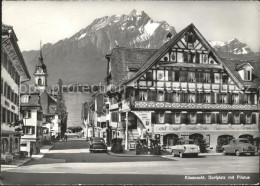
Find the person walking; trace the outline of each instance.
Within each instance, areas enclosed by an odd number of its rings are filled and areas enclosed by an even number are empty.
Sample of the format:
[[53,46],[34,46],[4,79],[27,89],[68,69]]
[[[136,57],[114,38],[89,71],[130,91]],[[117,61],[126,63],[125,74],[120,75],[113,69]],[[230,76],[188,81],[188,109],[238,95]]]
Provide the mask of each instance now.
[[30,150],[30,157],[31,159],[34,149],[33,151],[33,147],[31,147]]
[[65,133],[65,139],[67,142],[67,135]]

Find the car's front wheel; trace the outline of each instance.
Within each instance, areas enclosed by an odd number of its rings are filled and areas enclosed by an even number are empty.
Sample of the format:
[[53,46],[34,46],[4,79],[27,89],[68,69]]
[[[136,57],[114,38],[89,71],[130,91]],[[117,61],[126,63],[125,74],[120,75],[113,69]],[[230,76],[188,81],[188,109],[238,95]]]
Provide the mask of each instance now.
[[194,157],[198,157],[198,154],[194,154]]
[[223,155],[227,155],[227,154],[224,148],[223,149],[222,153],[223,151]]
[[180,158],[184,158],[184,154],[182,153],[178,154],[180,155]]
[[175,155],[173,151],[171,153],[174,158],[175,156]]
[[239,150],[236,150],[235,152],[236,156],[240,156],[240,154]]
[[249,154],[252,156],[255,156],[255,153],[253,152]]

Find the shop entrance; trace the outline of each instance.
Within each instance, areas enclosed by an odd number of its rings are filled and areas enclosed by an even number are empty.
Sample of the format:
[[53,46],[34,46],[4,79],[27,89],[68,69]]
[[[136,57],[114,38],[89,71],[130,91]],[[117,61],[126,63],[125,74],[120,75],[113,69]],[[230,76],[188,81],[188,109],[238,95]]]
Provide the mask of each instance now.
[[203,135],[198,133],[194,133],[196,134],[191,134],[189,137],[189,139],[193,139],[195,143],[195,144],[199,144],[199,141],[202,140],[203,140]]
[[163,139],[163,144],[166,146],[172,146],[176,145],[177,142],[179,138],[178,135],[174,134],[168,134],[164,136]]

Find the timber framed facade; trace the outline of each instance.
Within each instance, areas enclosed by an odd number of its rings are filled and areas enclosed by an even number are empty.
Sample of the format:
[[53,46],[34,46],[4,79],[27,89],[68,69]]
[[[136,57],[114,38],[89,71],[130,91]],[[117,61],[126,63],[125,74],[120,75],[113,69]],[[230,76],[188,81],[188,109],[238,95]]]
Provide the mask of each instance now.
[[[204,139],[207,143],[210,150],[215,151],[219,139],[227,139],[243,137],[254,138],[259,137],[259,104],[260,66],[257,62],[238,59],[230,59],[219,56],[209,44],[193,24],[191,24],[174,36],[160,48],[158,50],[115,47],[106,57],[108,64],[106,82],[108,87],[107,92],[109,99],[109,114],[110,118],[109,125],[112,129],[112,137],[121,137],[128,141],[126,149],[133,148],[136,138],[154,138],[158,140],[162,146],[173,146],[179,138]],[[125,87],[121,91],[118,87]],[[125,130],[127,125],[129,130]]]

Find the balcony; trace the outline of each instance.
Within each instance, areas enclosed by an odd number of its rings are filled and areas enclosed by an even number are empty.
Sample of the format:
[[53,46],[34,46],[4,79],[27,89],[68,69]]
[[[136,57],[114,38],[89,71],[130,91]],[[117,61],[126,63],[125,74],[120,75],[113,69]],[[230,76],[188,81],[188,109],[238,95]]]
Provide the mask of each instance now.
[[163,102],[143,101],[135,101],[133,105],[134,108],[137,109],[145,109],[149,108],[154,109],[195,109],[193,110],[201,109],[206,110],[204,109],[213,110],[258,110],[260,109],[256,106],[258,105],[242,104],[231,105],[229,104],[221,104],[201,103],[173,103]]

